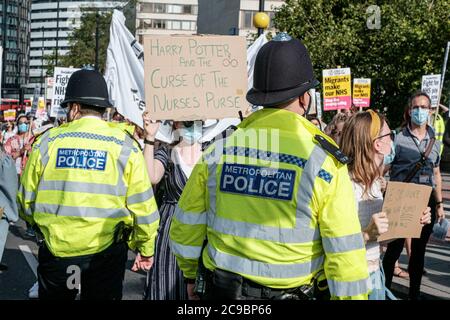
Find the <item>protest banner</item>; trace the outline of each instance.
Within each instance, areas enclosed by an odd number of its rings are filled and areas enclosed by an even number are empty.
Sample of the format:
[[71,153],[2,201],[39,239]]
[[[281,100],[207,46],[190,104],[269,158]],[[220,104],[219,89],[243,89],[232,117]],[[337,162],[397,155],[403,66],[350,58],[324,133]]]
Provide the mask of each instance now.
[[368,79],[361,78],[357,79],[354,79],[353,84],[353,103],[356,107],[365,108],[370,107],[371,87],[371,79]]
[[246,42],[245,37],[229,36],[162,36],[146,35],[144,39],[145,65],[145,88],[146,106],[153,120],[173,120],[180,121],[189,120],[235,118],[239,111],[244,112],[249,107],[245,97],[248,85],[247,73]]
[[308,114],[311,115],[316,115],[317,113],[317,106],[316,95],[316,91],[315,89],[312,89],[308,90],[311,101],[309,107]]
[[427,93],[431,100],[431,106],[434,107],[438,107],[439,103],[440,86],[441,82],[441,76],[442,75],[439,74],[435,75],[426,75],[422,76],[422,85],[421,90],[426,93]]
[[388,230],[389,231],[379,236],[378,241],[383,241],[398,238],[419,238],[421,234],[422,228],[420,224],[420,219],[424,210],[426,209],[432,189],[430,186],[399,182],[389,182],[387,188],[384,200],[382,211],[386,212],[389,223]]
[[323,75],[323,96],[324,94],[323,109],[325,111],[345,109],[350,109],[352,104],[351,85],[351,75],[350,68],[339,68],[337,69],[326,69],[322,71]]
[[47,113],[44,97],[39,97],[38,100],[38,106],[36,114],[37,119],[38,118],[45,118]]
[[54,72],[54,81],[52,99],[51,107],[50,116],[58,118],[66,116],[65,111],[61,109],[60,105],[62,101],[63,101],[65,97],[65,93],[68,82],[72,74],[81,69],[73,68],[69,68],[55,67]]
[[317,118],[320,119],[322,118],[322,105],[321,96],[320,92],[316,92],[316,106],[317,114]]
[[9,110],[5,110],[4,113],[4,120],[7,121],[15,121],[16,119],[16,111],[15,109],[11,109]]
[[29,113],[30,116],[35,117],[37,112],[39,99],[40,89],[41,88],[38,87],[34,88],[34,92],[33,96],[30,100],[32,101],[31,109]]

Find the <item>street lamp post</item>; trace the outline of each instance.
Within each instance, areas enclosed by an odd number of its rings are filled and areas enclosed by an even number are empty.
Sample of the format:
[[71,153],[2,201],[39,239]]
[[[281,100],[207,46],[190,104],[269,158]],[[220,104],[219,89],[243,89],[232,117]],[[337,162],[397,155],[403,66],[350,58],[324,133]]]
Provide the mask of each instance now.
[[43,94],[44,84],[44,28],[42,25],[41,29],[42,33],[42,41],[41,58],[41,95]]
[[[265,10],[264,11],[265,4],[265,0],[259,0],[259,12],[264,12]],[[258,29],[258,36],[260,36],[264,31],[264,29],[260,27]]]
[[97,9],[96,16],[96,25],[95,42],[96,46],[95,53],[95,70],[98,71],[99,69],[99,13]]
[[58,66],[58,55],[59,37],[59,16],[60,2],[61,1],[57,0],[57,19],[56,42],[56,47],[55,62],[55,66]]
[[269,25],[270,19],[268,15],[264,12],[264,6],[265,2],[264,0],[260,0],[259,3],[259,12],[255,14],[253,18],[253,22],[254,26],[258,29],[258,36],[260,36]]

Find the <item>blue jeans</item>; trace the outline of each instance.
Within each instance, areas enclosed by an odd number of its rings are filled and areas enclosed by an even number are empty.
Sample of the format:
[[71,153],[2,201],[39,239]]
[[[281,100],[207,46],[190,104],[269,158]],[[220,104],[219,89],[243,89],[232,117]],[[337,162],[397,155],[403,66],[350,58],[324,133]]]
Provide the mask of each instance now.
[[0,219],[0,262],[2,261],[2,257],[7,238],[8,233],[9,225],[8,221],[5,219]]
[[381,262],[380,263],[380,267],[377,271],[371,272],[369,276],[372,286],[372,290],[369,294],[368,299],[371,300],[386,300],[387,297],[390,300],[397,300],[396,298],[388,288],[386,288],[385,283],[385,277],[383,268]]

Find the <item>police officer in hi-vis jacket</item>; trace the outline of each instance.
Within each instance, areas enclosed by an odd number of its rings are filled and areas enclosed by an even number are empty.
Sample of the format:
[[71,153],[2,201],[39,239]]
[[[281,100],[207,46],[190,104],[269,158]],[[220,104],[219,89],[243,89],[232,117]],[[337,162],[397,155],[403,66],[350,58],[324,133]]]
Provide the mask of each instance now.
[[159,215],[142,153],[130,134],[119,128],[116,124],[103,121],[101,117],[107,107],[111,106],[105,81],[102,75],[96,71],[83,69],[72,74],[67,87],[62,107],[68,111],[68,123],[45,132],[36,141],[22,178],[18,198],[22,218],[36,226],[43,237],[43,243],[39,250],[38,282],[40,299],[75,299],[78,292],[77,284],[81,284],[81,299],[122,299],[122,286],[127,258],[128,246],[139,253],[136,265],[145,271],[151,268],[155,237],[159,221]]
[[[369,291],[366,254],[347,166],[349,159],[340,152],[334,142],[306,119],[312,97],[307,90],[318,86],[307,49],[300,41],[282,32],[262,47],[257,56],[254,73],[254,85],[247,95],[247,100],[254,105],[263,106],[262,110],[253,113],[240,124],[235,132],[226,139],[217,140],[204,154],[201,160],[196,166],[182,194],[170,230],[171,246],[188,285],[189,295],[194,300],[200,292],[204,299],[313,299],[329,297],[333,299],[366,299]],[[204,291],[199,280],[195,285],[198,269],[203,267]]]

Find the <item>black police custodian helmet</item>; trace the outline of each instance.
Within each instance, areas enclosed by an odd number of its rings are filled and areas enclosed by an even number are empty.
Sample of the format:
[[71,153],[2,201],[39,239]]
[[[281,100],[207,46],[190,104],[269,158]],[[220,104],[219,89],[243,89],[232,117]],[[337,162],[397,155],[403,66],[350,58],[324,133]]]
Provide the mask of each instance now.
[[287,33],[280,33],[274,39],[263,46],[258,53],[255,64],[254,71],[254,81],[253,88],[248,91],[247,96],[247,100],[254,105],[271,107],[286,103],[302,95],[310,89],[315,87],[320,84],[314,76],[312,64],[306,48],[299,40],[291,38]]
[[74,102],[86,105],[105,108],[112,107],[112,105],[109,98],[107,86],[103,76],[98,71],[87,69],[83,69],[73,73],[70,78],[66,89],[64,101],[61,103],[61,107],[65,108],[68,103]]

